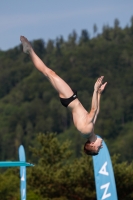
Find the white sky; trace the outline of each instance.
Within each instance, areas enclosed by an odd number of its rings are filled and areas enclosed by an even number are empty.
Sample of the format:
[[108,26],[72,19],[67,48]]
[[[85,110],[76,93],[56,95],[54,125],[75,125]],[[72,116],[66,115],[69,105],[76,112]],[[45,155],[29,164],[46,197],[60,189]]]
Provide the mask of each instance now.
[[63,36],[66,41],[69,34],[71,34],[74,29],[80,37],[81,30],[86,29],[90,34],[90,36],[93,36],[93,27],[95,23],[98,28],[98,33],[102,32],[102,27],[107,24],[111,27],[115,26],[114,25],[114,21],[117,17],[120,23],[120,27],[123,28],[127,25],[131,25],[130,19],[133,15],[133,0],[70,0],[22,0],[24,1],[16,0],[1,0],[0,5],[0,50],[7,50],[16,46],[20,44],[19,38],[21,34],[22,35],[26,36],[29,40],[42,39],[46,42],[50,39],[54,40],[58,37]]

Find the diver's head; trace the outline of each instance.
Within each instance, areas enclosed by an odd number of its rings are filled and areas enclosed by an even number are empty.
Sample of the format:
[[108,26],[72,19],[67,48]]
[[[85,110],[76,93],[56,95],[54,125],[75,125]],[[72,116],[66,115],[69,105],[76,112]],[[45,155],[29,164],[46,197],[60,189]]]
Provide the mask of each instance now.
[[93,142],[88,139],[84,146],[84,152],[88,155],[89,155],[93,156],[98,155],[99,151],[102,147],[102,139],[97,137],[95,141]]

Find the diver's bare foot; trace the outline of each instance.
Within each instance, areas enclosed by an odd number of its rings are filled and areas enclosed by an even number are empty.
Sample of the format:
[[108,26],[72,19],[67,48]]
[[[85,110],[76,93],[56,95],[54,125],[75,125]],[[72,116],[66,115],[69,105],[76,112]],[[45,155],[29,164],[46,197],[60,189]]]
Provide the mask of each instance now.
[[25,36],[20,36],[20,40],[22,43],[23,48],[23,52],[29,54],[31,52],[32,48],[31,44],[30,43],[27,39],[28,38],[23,37]]

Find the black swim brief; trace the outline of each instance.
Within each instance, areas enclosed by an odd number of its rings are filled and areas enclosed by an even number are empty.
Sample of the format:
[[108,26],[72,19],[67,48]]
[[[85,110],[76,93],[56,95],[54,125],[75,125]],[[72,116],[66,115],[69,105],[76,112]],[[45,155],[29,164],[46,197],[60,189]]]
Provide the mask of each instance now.
[[74,94],[69,98],[60,98],[61,104],[66,107],[74,100],[77,98],[77,91],[75,90],[73,90]]

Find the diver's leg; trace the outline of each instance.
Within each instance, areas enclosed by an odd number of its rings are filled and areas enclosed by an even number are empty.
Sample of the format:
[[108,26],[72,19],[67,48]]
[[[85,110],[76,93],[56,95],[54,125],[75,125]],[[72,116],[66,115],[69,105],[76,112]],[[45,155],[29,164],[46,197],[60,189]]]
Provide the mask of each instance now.
[[45,65],[41,59],[37,56],[32,47],[29,41],[23,36],[21,36],[20,39],[22,43],[23,47],[23,49],[24,53],[25,53],[29,54],[33,63],[35,67],[47,77],[53,86],[59,94],[60,97],[63,98],[68,98],[73,95],[73,91],[72,90],[66,82],[61,78],[52,70]]

